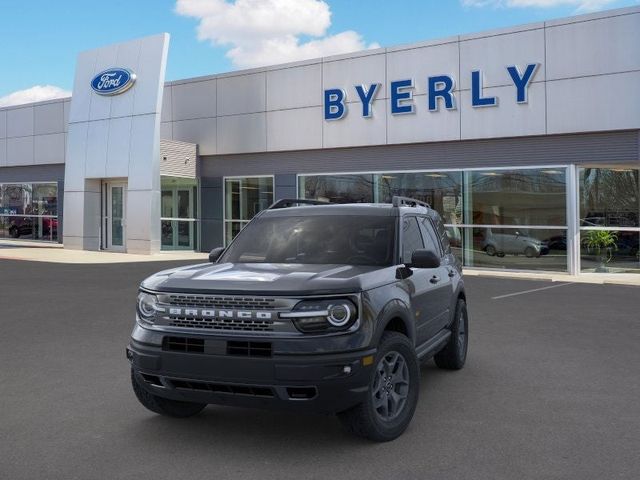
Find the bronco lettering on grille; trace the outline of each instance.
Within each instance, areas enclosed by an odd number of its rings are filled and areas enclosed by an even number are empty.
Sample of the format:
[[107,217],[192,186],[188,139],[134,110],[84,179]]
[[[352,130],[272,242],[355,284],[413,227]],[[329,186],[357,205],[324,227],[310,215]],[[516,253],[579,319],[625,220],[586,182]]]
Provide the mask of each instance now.
[[212,318],[250,319],[268,320],[272,319],[272,312],[264,311],[251,311],[229,310],[202,309],[194,308],[185,308],[169,307],[169,314],[174,316],[189,317]]

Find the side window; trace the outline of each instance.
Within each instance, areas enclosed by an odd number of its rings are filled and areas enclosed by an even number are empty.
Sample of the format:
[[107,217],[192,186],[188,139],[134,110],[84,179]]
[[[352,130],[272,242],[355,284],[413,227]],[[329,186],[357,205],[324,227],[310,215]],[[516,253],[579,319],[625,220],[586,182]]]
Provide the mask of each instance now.
[[425,248],[430,250],[437,254],[437,255],[442,256],[442,251],[438,237],[434,229],[432,222],[426,217],[420,217],[420,221],[419,221],[424,239]]
[[417,221],[416,217],[405,217],[402,221],[402,262],[405,263],[411,262],[412,254],[414,250],[424,248],[423,240]]

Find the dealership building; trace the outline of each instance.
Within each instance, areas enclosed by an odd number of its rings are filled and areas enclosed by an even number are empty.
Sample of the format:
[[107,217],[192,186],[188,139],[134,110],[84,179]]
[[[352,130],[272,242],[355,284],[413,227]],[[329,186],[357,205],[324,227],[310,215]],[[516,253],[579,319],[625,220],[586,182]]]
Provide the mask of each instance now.
[[394,194],[426,201],[443,216],[453,247],[466,267],[563,272],[640,272],[640,6],[490,31],[248,70],[168,82],[164,81],[170,35],[161,34],[79,53],[71,98],[0,108],[0,238],[64,243],[64,248],[145,253],[173,250],[205,251],[227,244],[255,214],[280,198],[307,198],[338,202],[389,202]]

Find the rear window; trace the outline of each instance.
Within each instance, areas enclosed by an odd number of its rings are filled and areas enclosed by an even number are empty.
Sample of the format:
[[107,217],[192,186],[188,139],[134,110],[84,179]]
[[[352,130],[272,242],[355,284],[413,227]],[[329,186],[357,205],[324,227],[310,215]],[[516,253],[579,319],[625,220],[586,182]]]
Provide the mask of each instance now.
[[248,224],[239,234],[221,258],[220,262],[247,263],[347,264],[352,265],[390,266],[394,264],[395,217],[377,216],[335,216],[316,215],[305,217],[259,217]]

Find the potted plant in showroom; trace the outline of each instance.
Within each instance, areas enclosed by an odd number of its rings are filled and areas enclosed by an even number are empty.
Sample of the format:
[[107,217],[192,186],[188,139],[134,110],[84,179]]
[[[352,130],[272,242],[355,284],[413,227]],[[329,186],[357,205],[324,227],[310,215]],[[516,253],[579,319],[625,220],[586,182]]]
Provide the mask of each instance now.
[[596,268],[595,272],[608,272],[609,270],[607,264],[612,260],[613,252],[617,247],[617,233],[606,230],[590,230],[587,234],[585,243],[589,251],[593,250],[600,260],[600,265]]

